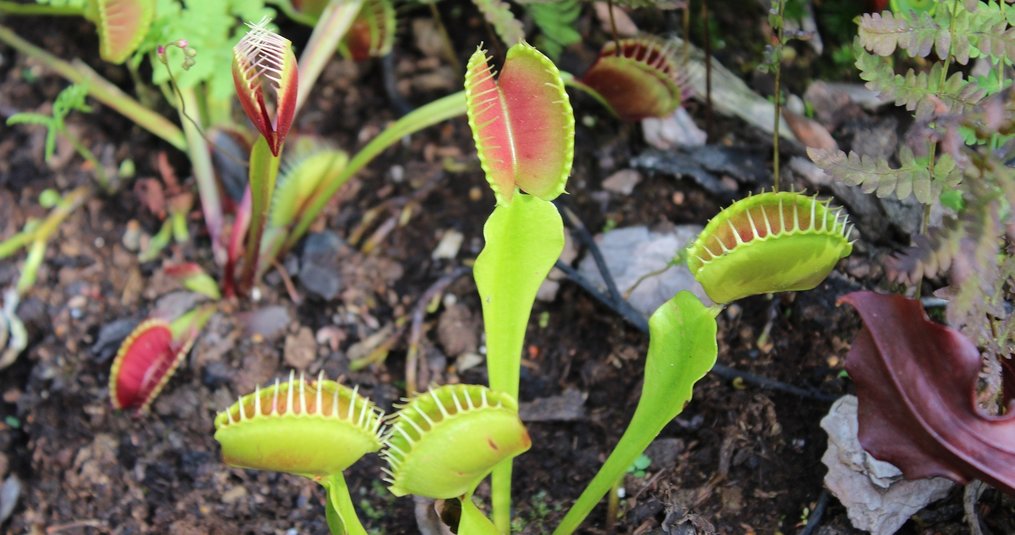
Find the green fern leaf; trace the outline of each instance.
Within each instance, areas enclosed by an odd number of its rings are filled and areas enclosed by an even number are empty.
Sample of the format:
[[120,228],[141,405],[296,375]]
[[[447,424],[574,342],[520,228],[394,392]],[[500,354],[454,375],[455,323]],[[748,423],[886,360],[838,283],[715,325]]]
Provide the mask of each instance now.
[[[889,56],[898,48],[905,50],[910,56],[924,57],[928,56],[942,28],[929,14],[910,12],[916,19],[893,15],[889,10],[881,13],[864,14],[859,23],[858,34],[860,42],[865,49],[880,56]],[[947,25],[943,31],[947,34]]]
[[903,200],[913,196],[923,204],[933,203],[939,196],[944,187],[954,187],[961,180],[961,172],[950,155],[944,155],[938,159],[932,176],[926,163],[915,158],[911,150],[904,146],[899,152],[900,168],[891,168],[884,159],[858,155],[854,151],[848,154],[836,149],[808,149],[808,155],[817,166],[834,178],[848,184],[859,186],[866,193],[875,193],[879,198],[894,197]]
[[524,40],[525,35],[523,26],[514,16],[508,4],[500,0],[473,0],[474,3],[482,13],[486,19],[493,27],[504,43],[509,47]]
[[947,78],[941,75],[946,66],[936,62],[929,72],[916,73],[913,69],[909,69],[905,75],[897,75],[890,64],[885,60],[867,52],[857,40],[854,48],[857,56],[856,65],[860,72],[860,77],[867,82],[867,87],[911,111],[920,119],[949,112],[961,113],[978,104],[986,94],[984,90],[968,80],[957,72]]
[[526,8],[540,32],[536,39],[536,46],[545,52],[550,57],[555,61],[566,46],[581,42],[582,35],[573,27],[581,12],[581,5],[578,0],[565,0],[560,2],[547,4],[532,4]]

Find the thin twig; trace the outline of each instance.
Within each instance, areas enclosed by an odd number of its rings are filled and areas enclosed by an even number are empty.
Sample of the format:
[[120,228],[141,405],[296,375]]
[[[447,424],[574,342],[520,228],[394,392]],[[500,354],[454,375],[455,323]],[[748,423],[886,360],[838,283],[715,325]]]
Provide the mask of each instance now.
[[428,306],[433,299],[459,278],[472,272],[472,266],[461,266],[437,279],[419,298],[413,310],[408,341],[408,347],[405,366],[406,386],[407,393],[410,397],[427,385],[417,385],[418,358],[420,343],[423,333],[423,326]]
[[602,253],[589,230],[582,220],[569,208],[565,206],[562,201],[558,200],[555,203],[560,213],[564,217],[568,224],[575,232],[576,237],[587,247],[594,260],[598,270],[602,274],[608,290],[611,299],[615,302],[619,302],[623,300],[614,280],[609,271]]

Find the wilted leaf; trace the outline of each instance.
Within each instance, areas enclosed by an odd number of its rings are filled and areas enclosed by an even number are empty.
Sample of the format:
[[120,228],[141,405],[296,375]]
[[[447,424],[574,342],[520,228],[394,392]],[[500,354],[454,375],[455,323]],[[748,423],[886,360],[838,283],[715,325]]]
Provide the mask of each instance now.
[[846,369],[856,383],[859,400],[859,438],[864,448],[874,456],[897,465],[908,479],[942,476],[963,483],[977,478],[1010,493],[1015,493],[1015,409],[1010,402],[1006,416],[990,416],[979,413],[974,398],[981,361],[977,348],[959,332],[929,320],[919,302],[899,296],[880,295],[872,292],[856,292],[841,298],[860,313],[865,326],[858,334],[847,357]]

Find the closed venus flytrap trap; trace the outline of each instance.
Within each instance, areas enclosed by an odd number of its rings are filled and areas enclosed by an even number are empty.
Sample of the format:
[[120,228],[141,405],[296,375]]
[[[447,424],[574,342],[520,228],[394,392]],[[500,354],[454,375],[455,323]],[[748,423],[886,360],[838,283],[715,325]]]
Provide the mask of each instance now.
[[828,201],[795,192],[767,192],[737,201],[713,218],[686,252],[688,267],[710,298],[716,303],[727,303],[747,296],[773,292],[810,290],[820,284],[840,260],[852,253],[852,242],[849,238],[853,228],[842,208],[833,208]]

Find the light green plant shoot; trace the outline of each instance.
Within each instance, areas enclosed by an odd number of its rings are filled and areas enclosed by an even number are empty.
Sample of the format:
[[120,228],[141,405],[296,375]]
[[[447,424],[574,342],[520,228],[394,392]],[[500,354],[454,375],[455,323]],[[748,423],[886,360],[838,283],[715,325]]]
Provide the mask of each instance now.
[[645,368],[644,386],[631,422],[605,463],[554,531],[554,535],[566,535],[574,532],[612,485],[629,468],[667,424],[681,412],[691,398],[694,384],[711,370],[717,359],[716,324],[715,319],[718,309],[706,307],[691,293],[683,291],[658,308],[649,321],[650,339]]

